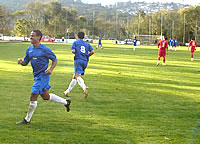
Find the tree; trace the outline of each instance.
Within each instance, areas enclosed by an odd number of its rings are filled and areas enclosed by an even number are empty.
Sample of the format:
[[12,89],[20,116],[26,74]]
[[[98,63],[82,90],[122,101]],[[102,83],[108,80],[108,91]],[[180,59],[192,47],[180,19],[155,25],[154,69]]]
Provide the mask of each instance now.
[[23,18],[19,19],[18,19],[16,23],[14,28],[14,32],[19,36],[24,36],[22,37],[27,36],[27,38],[30,32],[31,28],[32,25],[31,22],[28,21]]

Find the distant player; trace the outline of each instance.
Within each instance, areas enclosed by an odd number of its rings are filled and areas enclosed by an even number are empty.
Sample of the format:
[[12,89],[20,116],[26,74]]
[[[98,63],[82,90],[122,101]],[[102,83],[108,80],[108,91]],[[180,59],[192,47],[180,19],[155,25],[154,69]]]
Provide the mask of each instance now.
[[99,36],[98,47],[97,45],[96,49],[99,48],[100,45],[103,50],[103,48],[102,44],[101,40],[102,40],[101,36]]
[[174,41],[171,37],[169,40],[171,50],[173,51],[173,46],[172,46]]
[[134,46],[133,50],[135,51],[136,50],[137,42],[136,36],[133,40],[133,46]]
[[158,58],[157,67],[160,63],[160,58],[163,57],[163,61],[162,65],[165,66],[166,66],[165,62],[166,50],[167,48],[167,55],[168,53],[168,42],[166,41],[167,39],[166,37],[165,40],[161,40],[157,45],[159,49],[160,47],[158,54]]
[[[25,56],[23,60],[22,59],[18,59],[18,64],[19,64],[23,66],[27,66],[30,61],[33,69],[34,82],[32,88],[30,99],[30,103],[28,111],[26,116],[23,120],[16,123],[17,125],[22,124],[29,124],[32,116],[37,106],[37,101],[39,94],[43,99],[44,100],[50,100],[54,102],[63,103],[66,108],[68,112],[70,110],[70,106],[71,100],[69,99],[64,99],[54,94],[49,94],[48,90],[49,90],[51,86],[49,84],[50,76],[52,73],[57,63],[57,59],[55,54],[45,45],[40,43],[41,37],[42,39],[42,35],[41,31],[37,30],[33,30],[31,33],[30,40],[32,44],[32,45],[27,48]],[[48,70],[49,58],[52,62],[52,64],[50,68]]]
[[71,49],[73,54],[75,54],[74,59],[74,73],[73,78],[68,88],[64,93],[65,96],[68,96],[70,92],[76,84],[78,81],[78,83],[82,88],[84,92],[85,98],[87,98],[88,94],[88,88],[85,84],[84,81],[81,76],[83,76],[87,67],[89,59],[89,57],[93,55],[94,54],[94,50],[92,46],[89,44],[83,41],[84,37],[84,32],[79,32],[78,35],[78,40],[74,42]]
[[191,51],[191,61],[193,61],[194,60],[193,55],[194,51],[195,51],[197,46],[197,42],[196,42],[194,37],[193,37],[190,42],[188,47],[188,51],[190,47],[191,48],[190,53]]
[[[176,53],[177,42],[176,37],[174,37],[173,42],[172,48],[173,47],[175,47],[175,51]],[[172,49],[173,51],[173,48]]]

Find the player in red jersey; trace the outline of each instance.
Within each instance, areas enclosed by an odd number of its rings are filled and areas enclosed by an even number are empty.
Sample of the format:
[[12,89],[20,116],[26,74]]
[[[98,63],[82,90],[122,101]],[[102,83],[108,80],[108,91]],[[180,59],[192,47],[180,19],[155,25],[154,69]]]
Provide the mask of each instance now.
[[191,51],[190,49],[191,55],[191,61],[193,61],[194,60],[193,55],[194,51],[195,51],[197,46],[197,42],[196,42],[194,37],[193,37],[190,42],[188,47],[188,51],[191,46]]
[[165,36],[165,40],[158,41],[160,42],[157,44],[158,48],[160,48],[158,54],[158,58],[157,67],[160,63],[160,58],[163,57],[163,64],[161,65],[166,66],[165,62],[166,50],[167,48],[167,55],[168,53],[168,42],[166,41],[167,39]]

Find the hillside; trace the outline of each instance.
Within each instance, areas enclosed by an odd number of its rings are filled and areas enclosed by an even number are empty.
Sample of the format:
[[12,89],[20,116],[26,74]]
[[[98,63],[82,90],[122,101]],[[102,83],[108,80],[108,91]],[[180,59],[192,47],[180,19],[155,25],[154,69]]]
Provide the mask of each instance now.
[[[177,10],[186,7],[190,6],[176,3],[156,3],[136,2],[119,2],[116,4],[115,5],[103,6],[100,4],[87,4],[80,1],[82,0],[58,0],[62,5],[64,7],[74,8],[78,10],[79,15],[83,15],[87,17],[92,19],[93,18],[101,12],[113,15],[117,12],[125,15],[121,15],[127,17],[132,15],[136,15],[139,10],[144,10],[146,14],[147,13],[152,13],[163,9],[170,10]],[[10,12],[14,12],[17,10],[22,10],[24,5],[35,0],[17,0],[17,2],[14,0],[0,0],[1,5],[8,11]],[[49,1],[47,0],[40,0],[43,1]]]

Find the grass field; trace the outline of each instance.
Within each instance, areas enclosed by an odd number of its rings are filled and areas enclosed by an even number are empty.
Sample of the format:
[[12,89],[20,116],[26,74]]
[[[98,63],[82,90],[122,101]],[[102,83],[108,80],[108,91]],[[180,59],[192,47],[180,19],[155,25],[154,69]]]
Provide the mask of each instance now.
[[[190,54],[186,47],[178,47],[176,52],[169,51],[166,61],[167,66],[156,66],[158,49],[154,46],[138,46],[134,52],[131,45],[122,45],[104,44],[104,49],[95,49],[95,55],[91,57],[84,79],[86,84],[89,88],[89,95],[87,100],[84,99],[82,90],[78,83],[71,93],[71,111],[67,113],[65,107],[61,104],[48,101],[44,101],[39,97],[38,102],[38,106],[34,114],[30,125],[18,125],[14,124],[25,117],[29,104],[29,99],[31,88],[33,82],[32,69],[30,65],[25,67],[17,65],[17,58],[23,58],[27,47],[31,44],[28,43],[0,43],[0,144],[26,143],[39,144],[45,143],[53,144],[57,143],[68,144],[136,144],[196,144],[200,143],[200,54],[197,50],[194,56],[196,61],[190,62]],[[63,92],[68,86],[71,80],[73,73],[73,56],[70,49],[71,44],[47,44],[57,56],[58,62],[50,81],[51,87],[50,92],[63,97]]]

